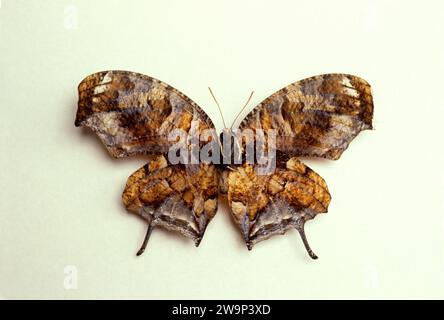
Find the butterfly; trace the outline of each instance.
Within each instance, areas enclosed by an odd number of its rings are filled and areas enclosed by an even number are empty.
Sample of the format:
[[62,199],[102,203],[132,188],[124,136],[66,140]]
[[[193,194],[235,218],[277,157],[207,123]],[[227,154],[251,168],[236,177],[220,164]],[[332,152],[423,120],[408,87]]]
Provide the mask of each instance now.
[[[271,95],[254,108],[241,122],[236,131],[249,131],[253,136],[239,138],[233,129],[225,128],[219,136],[211,119],[198,105],[180,91],[152,77],[129,71],[103,71],[87,76],[78,86],[79,97],[75,125],[88,127],[97,134],[111,156],[115,158],[143,155],[148,156],[148,162],[129,177],[122,195],[123,202],[127,210],[138,215],[148,222],[146,237],[137,255],[143,254],[152,230],[157,226],[192,239],[197,247],[201,241],[207,226],[217,212],[219,195],[228,201],[232,218],[239,229],[248,249],[252,248],[255,244],[274,235],[281,234],[292,228],[298,231],[310,258],[317,258],[308,243],[304,230],[305,222],[314,218],[317,214],[327,212],[331,198],[327,185],[322,177],[300,161],[298,157],[316,157],[337,160],[356,136],[363,130],[372,129],[373,103],[370,84],[356,76],[344,74],[326,74],[312,77],[293,83]],[[199,137],[194,146],[199,151],[210,145],[217,146],[209,151],[210,160],[190,162],[172,161],[174,146],[180,145],[188,152],[193,146],[189,139],[170,136],[176,131]],[[273,168],[264,174],[258,171],[262,166],[256,156],[246,162],[246,150],[248,143],[257,143],[259,131],[265,138],[265,149],[275,151],[272,156]],[[229,142],[238,147],[238,155],[236,159],[223,147]],[[212,154],[219,148],[222,152],[222,156]],[[271,143],[266,138],[274,135]],[[224,159],[220,163],[213,159]]]

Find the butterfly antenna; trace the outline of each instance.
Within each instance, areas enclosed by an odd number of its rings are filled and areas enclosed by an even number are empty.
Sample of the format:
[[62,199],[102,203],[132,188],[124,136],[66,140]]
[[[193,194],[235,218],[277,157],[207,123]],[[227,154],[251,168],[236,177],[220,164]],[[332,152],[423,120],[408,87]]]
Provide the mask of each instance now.
[[249,103],[254,93],[254,91],[252,91],[248,99],[235,118],[230,127],[231,130],[233,126],[236,121],[242,112],[247,106]]
[[221,108],[210,87],[208,87],[209,90],[211,95],[215,102],[219,110],[224,126],[224,128],[227,128],[223,115],[222,110],[221,112]]

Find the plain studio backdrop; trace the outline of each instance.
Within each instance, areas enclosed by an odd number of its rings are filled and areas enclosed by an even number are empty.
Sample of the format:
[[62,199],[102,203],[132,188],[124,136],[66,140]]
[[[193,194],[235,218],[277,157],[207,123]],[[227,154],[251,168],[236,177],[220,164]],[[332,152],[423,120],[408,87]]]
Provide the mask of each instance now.
[[[440,1],[60,1],[32,1],[2,0],[0,10],[0,293],[1,298],[293,298],[444,298],[443,142],[444,4]],[[249,253],[232,221],[226,206],[221,204],[198,249],[190,240],[155,228],[144,256],[135,257],[146,230],[145,222],[125,210],[120,197],[128,176],[145,163],[144,157],[115,160],[108,155],[96,136],[87,130],[74,127],[78,83],[88,74],[109,69],[131,70],[153,76],[179,89],[199,104],[210,116],[220,131],[224,126],[206,86],[211,86],[219,100],[227,122],[231,122],[253,89],[255,94],[244,115],[263,99],[289,83],[311,76],[326,73],[348,73],[362,77],[372,85],[375,109],[374,130],[361,133],[338,161],[302,159],[326,180],[332,195],[329,211],[306,224],[307,236],[319,259],[314,261],[309,258],[295,229],[260,243]]]

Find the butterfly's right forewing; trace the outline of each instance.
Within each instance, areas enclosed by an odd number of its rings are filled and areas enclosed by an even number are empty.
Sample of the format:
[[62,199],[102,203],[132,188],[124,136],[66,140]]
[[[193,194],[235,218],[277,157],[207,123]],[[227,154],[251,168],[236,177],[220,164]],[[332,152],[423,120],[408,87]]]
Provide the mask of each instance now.
[[250,129],[254,131],[263,130],[266,135],[268,130],[276,130],[276,150],[291,156],[298,156],[321,157],[335,160],[340,158],[351,142],[361,131],[372,128],[373,108],[373,102],[370,85],[364,80],[355,76],[343,74],[326,74],[305,79],[294,83],[278,91],[266,99],[250,112],[241,123],[239,129],[243,130]]

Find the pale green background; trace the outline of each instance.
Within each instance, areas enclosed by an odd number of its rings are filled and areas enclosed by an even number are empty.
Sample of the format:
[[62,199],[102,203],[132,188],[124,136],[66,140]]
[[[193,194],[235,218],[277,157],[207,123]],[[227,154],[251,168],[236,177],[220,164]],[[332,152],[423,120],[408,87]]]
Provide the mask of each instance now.
[[[0,215],[0,295],[4,298],[408,298],[444,298],[443,137],[444,5],[439,1],[96,1],[25,1],[3,0],[0,9]],[[147,251],[140,259],[134,256],[144,236],[146,225],[140,219],[126,213],[119,198],[128,175],[144,163],[144,159],[111,160],[95,136],[73,126],[77,99],[77,84],[90,73],[109,69],[128,69],[156,77],[183,91],[207,111],[220,130],[223,123],[206,88],[210,84],[218,96],[227,120],[232,121],[253,88],[256,92],[249,109],[273,92],[294,81],[320,73],[341,72],[359,75],[371,83],[374,91],[375,130],[363,132],[338,161],[306,160],[326,180],[333,196],[329,212],[307,224],[307,235],[320,260],[309,260],[295,231],[259,244],[251,252],[247,251],[224,206],[209,226],[200,247],[196,249],[191,241],[158,230],[154,231]],[[72,290],[64,289],[65,266],[77,267],[78,287]]]

